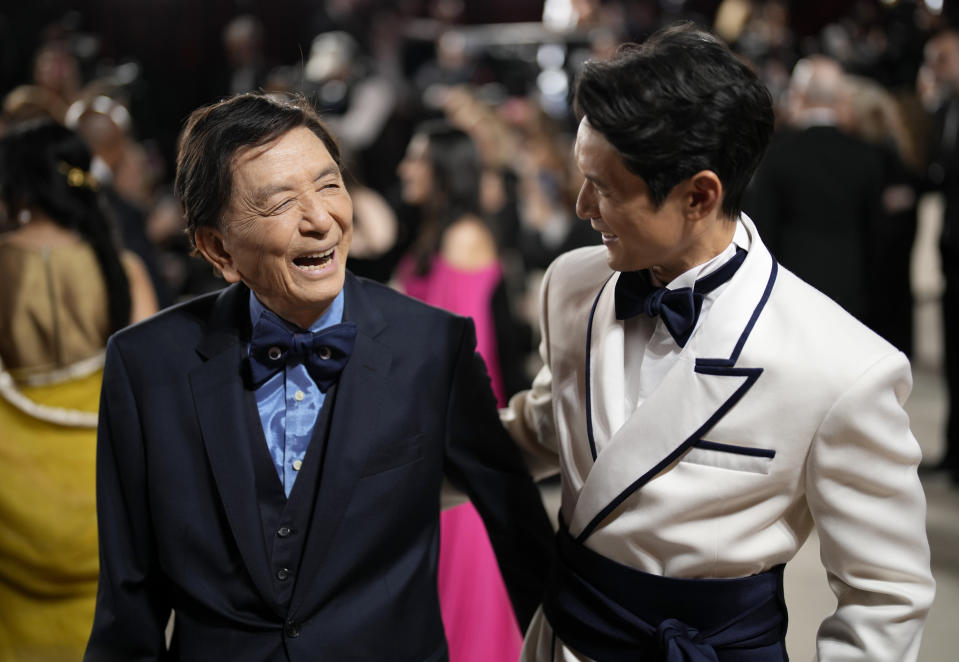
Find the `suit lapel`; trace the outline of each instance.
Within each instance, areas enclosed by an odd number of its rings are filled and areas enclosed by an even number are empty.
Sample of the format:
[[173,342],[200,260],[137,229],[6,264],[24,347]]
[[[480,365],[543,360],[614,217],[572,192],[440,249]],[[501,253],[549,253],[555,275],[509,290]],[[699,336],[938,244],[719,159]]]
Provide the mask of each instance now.
[[299,575],[310,580],[296,583],[293,594],[291,613],[295,613],[308,596],[322,596],[326,591],[322,586],[339,578],[325,576],[319,569],[328,553],[336,532],[362,473],[369,450],[379,427],[377,413],[392,400],[388,391],[388,373],[391,360],[391,350],[376,338],[386,326],[384,318],[368,300],[357,278],[346,273],[344,320],[357,323],[357,335],[353,353],[339,379],[318,490]]
[[249,290],[243,285],[234,285],[224,290],[218,298],[212,313],[207,333],[197,347],[197,351],[207,361],[190,371],[190,382],[202,437],[225,513],[238,548],[252,580],[267,603],[274,604],[267,553],[264,545],[256,494],[250,435],[248,407],[256,405],[245,388],[242,369],[249,318],[248,313]]
[[588,330],[587,368],[589,401],[587,429],[593,460],[625,422],[625,323],[615,318],[615,286],[620,274],[616,273],[605,285],[596,300]]
[[[775,278],[776,264],[761,242],[751,222],[743,218],[751,237],[750,249],[745,262],[726,288],[714,302],[708,315],[657,388],[612,436],[593,464],[573,509],[569,524],[571,534],[583,540],[623,501],[674,462],[722,418],[758,378],[761,368],[736,366],[740,351],[767,299]],[[616,397],[615,385],[623,382],[623,363],[614,366],[611,362],[623,340],[611,328],[621,325],[603,300],[611,300],[615,279],[610,279],[600,296],[594,312],[590,344],[613,341],[614,351],[603,349],[599,354],[610,358],[588,364],[591,392],[605,392],[599,387],[608,373],[615,388],[604,391]],[[598,404],[591,398],[588,404],[593,420],[603,420],[595,414],[600,407],[623,407],[622,397]]]

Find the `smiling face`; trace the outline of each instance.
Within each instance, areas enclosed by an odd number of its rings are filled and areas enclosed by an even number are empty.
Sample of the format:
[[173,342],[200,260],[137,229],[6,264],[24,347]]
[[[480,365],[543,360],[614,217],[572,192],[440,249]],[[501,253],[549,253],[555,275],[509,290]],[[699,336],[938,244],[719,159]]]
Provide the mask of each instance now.
[[281,317],[305,329],[320,317],[343,287],[347,254],[351,243],[353,208],[339,168],[322,141],[308,128],[298,126],[265,145],[241,149],[233,158],[233,192],[219,228],[201,227],[196,234],[197,247],[204,256],[217,267],[228,282],[242,281],[254,292],[263,304]]
[[600,132],[592,128],[584,117],[579,126],[574,151],[577,165],[584,178],[576,203],[576,213],[600,233],[607,251],[607,261],[612,270],[629,271],[652,268],[658,277],[667,282],[690,266],[689,260],[694,241],[692,229],[685,219],[683,186],[676,186],[659,207],[654,204],[643,178],[629,171],[622,157]]

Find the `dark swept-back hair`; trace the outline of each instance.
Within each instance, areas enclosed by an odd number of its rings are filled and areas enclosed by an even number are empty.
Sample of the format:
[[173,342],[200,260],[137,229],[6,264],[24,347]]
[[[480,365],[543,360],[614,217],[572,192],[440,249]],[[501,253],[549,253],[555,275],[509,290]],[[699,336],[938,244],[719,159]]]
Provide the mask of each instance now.
[[426,206],[420,237],[414,246],[413,251],[418,273],[426,273],[429,269],[432,256],[438,251],[444,231],[453,223],[467,215],[483,216],[480,206],[480,183],[482,168],[480,157],[474,141],[468,134],[441,119],[425,121],[416,127],[414,136],[421,135],[427,138],[427,157],[430,163],[433,177],[430,199]]
[[234,157],[239,149],[264,145],[298,127],[308,128],[322,141],[337,165],[342,168],[340,149],[335,139],[305,97],[293,96],[288,99],[257,93],[244,93],[195,110],[187,119],[179,141],[174,191],[183,206],[190,238],[194,240],[197,229],[204,226],[219,227],[222,214],[229,202],[233,186],[232,166]]
[[130,323],[131,305],[129,281],[120,256],[121,246],[118,232],[112,217],[108,214],[89,174],[92,154],[78,134],[51,120],[37,120],[14,125],[0,140],[0,196],[11,215],[21,208],[34,207],[41,210],[57,224],[80,235],[94,250],[106,286],[110,332],[116,331]]
[[617,149],[629,170],[645,180],[653,203],[660,206],[674,186],[703,169],[715,172],[724,186],[722,214],[735,219],[740,213],[743,193],[764,153],[773,131],[774,117],[770,94],[751,69],[736,57],[722,41],[686,22],[661,29],[642,44],[623,44],[609,61],[587,61],[576,83],[573,103],[575,112],[599,132]]

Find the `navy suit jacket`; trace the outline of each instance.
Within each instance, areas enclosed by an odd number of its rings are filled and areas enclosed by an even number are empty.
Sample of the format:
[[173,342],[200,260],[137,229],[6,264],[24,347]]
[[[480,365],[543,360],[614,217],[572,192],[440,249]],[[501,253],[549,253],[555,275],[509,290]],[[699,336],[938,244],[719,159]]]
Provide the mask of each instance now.
[[[249,335],[248,288],[239,284],[180,305],[113,336],[108,345],[100,413],[97,479],[101,573],[95,620],[85,660],[444,660],[447,656],[436,588],[440,488],[444,477],[469,495],[485,522],[521,626],[525,629],[541,597],[553,535],[537,489],[515,447],[501,427],[486,371],[476,352],[472,321],[428,306],[347,273],[344,318],[358,324],[355,350],[339,381],[304,551],[289,606],[277,605],[258,507],[251,447],[253,396],[244,378],[244,358]],[[171,609],[175,612],[174,637],[167,652],[163,635]]]

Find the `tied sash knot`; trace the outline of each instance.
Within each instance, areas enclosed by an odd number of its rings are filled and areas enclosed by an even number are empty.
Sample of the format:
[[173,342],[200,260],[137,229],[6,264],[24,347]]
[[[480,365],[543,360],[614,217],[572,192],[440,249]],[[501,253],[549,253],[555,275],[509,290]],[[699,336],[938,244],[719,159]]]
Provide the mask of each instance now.
[[621,273],[615,287],[615,306],[617,319],[624,320],[642,314],[652,317],[660,316],[670,334],[680,347],[684,347],[694,330],[701,311],[705,295],[732,278],[745,259],[747,251],[737,246],[736,254],[718,269],[696,281],[693,286],[673,289],[653,286],[648,270]]
[[356,336],[356,325],[351,321],[327,327],[316,332],[291,332],[283,322],[269,311],[264,311],[253,330],[250,347],[249,366],[254,388],[259,387],[288,364],[303,363],[323,394],[334,384],[351,356]]
[[657,633],[662,659],[671,662],[718,662],[717,653],[712,646],[702,641],[702,637],[696,629],[674,618],[670,618],[661,622],[657,628]]

